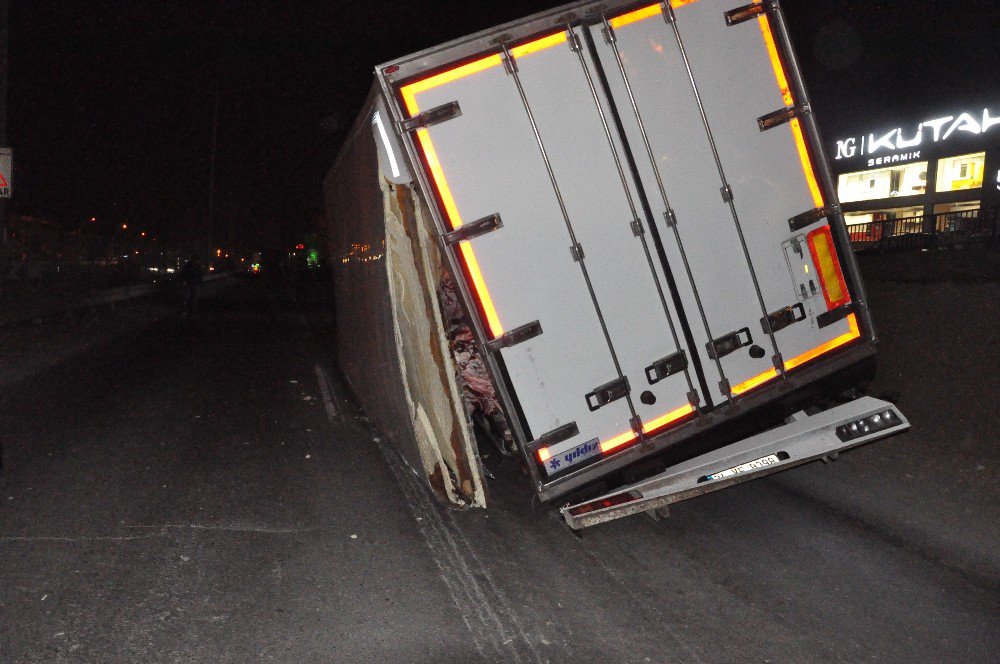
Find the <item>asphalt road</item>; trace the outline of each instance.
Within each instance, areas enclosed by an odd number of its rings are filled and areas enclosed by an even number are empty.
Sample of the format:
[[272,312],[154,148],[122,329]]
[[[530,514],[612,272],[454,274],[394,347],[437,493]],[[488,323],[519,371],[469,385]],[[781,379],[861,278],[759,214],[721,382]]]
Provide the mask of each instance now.
[[[632,518],[592,529],[580,541],[528,499],[528,489],[513,467],[502,467],[491,489],[492,509],[462,512],[439,508],[345,397],[330,370],[331,346],[315,311],[294,306],[284,292],[242,281],[206,300],[193,324],[164,316],[5,385],[0,397],[0,431],[5,456],[0,485],[0,662],[458,662],[473,661],[538,662],[990,662],[1000,650],[1000,596],[996,563],[995,418],[962,420],[957,452],[947,426],[933,427],[924,402],[911,398],[915,432],[844,456],[836,465],[807,467],[676,505],[669,519]],[[956,456],[973,470],[954,471]]]

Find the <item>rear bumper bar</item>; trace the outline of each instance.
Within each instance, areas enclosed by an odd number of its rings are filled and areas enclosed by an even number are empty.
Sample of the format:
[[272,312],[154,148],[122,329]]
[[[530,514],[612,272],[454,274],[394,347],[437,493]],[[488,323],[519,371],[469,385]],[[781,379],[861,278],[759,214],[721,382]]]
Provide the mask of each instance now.
[[742,482],[774,473],[894,434],[909,428],[909,422],[893,404],[871,397],[864,397],[810,416],[801,413],[786,424],[731,444],[672,467],[660,474],[618,489],[601,497],[561,508],[561,514],[571,528],[580,529],[640,512],[652,510]]

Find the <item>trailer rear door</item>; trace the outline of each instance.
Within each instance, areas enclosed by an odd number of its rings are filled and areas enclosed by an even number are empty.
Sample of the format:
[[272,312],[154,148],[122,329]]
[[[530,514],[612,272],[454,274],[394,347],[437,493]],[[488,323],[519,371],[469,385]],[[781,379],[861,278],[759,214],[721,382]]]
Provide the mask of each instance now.
[[499,351],[532,439],[574,423],[577,433],[562,438],[544,467],[558,473],[634,439],[636,427],[651,431],[693,414],[691,373],[684,368],[649,385],[646,369],[681,350],[671,328],[678,318],[662,276],[655,271],[643,224],[636,215],[630,187],[619,169],[590,84],[582,53],[569,48],[567,31],[560,31],[497,54],[402,88],[404,101],[411,115],[457,101],[462,111],[459,117],[416,132],[451,227],[499,214],[503,227],[458,245],[490,336],[500,338],[510,330],[537,321],[543,333]]
[[[705,313],[694,327],[695,349],[710,376],[711,399],[727,399],[727,387],[736,397],[779,377],[781,370],[794,368],[829,346],[858,337],[856,319],[848,315],[829,322],[817,317],[848,304],[851,299],[831,240],[826,217],[818,213],[797,231],[790,231],[789,219],[826,207],[804,139],[800,119],[793,117],[763,130],[758,119],[796,106],[766,13],[727,23],[726,15],[735,5],[725,0],[701,0],[675,3],[667,13],[660,4],[605,17],[594,40],[613,100],[621,110],[623,139],[635,149],[639,184],[645,191],[672,265],[690,265],[690,279],[680,281],[685,311]],[[709,339],[734,339],[738,350],[719,349],[717,361],[709,356]],[[772,322],[773,338],[760,319],[777,313]],[[676,235],[666,222],[676,218]]]
[[601,12],[601,8],[551,21],[551,27],[524,38],[500,37],[486,53],[452,62],[392,84],[408,132],[436,197],[445,238],[458,257],[485,331],[543,483],[562,477],[642,439],[676,427],[784,379],[784,373],[860,335],[853,313],[837,314],[851,301],[824,215],[819,211],[793,232],[788,219],[824,206],[797,118],[761,132],[757,118],[794,104],[765,14],[728,27],[725,15],[732,3],[702,0]]

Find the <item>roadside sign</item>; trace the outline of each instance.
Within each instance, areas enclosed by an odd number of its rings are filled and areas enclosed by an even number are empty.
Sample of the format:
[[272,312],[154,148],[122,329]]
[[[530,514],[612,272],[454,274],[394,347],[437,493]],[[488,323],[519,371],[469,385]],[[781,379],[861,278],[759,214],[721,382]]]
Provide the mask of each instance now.
[[11,198],[12,169],[12,148],[0,148],[0,198]]

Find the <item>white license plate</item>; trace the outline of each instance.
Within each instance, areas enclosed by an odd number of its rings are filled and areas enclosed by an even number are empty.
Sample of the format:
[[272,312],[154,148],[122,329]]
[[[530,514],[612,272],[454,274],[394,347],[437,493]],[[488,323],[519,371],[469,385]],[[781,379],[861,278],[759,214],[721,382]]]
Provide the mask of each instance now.
[[777,455],[772,454],[722,471],[714,474],[708,475],[704,478],[706,481],[717,480],[726,478],[749,472],[782,462]]

